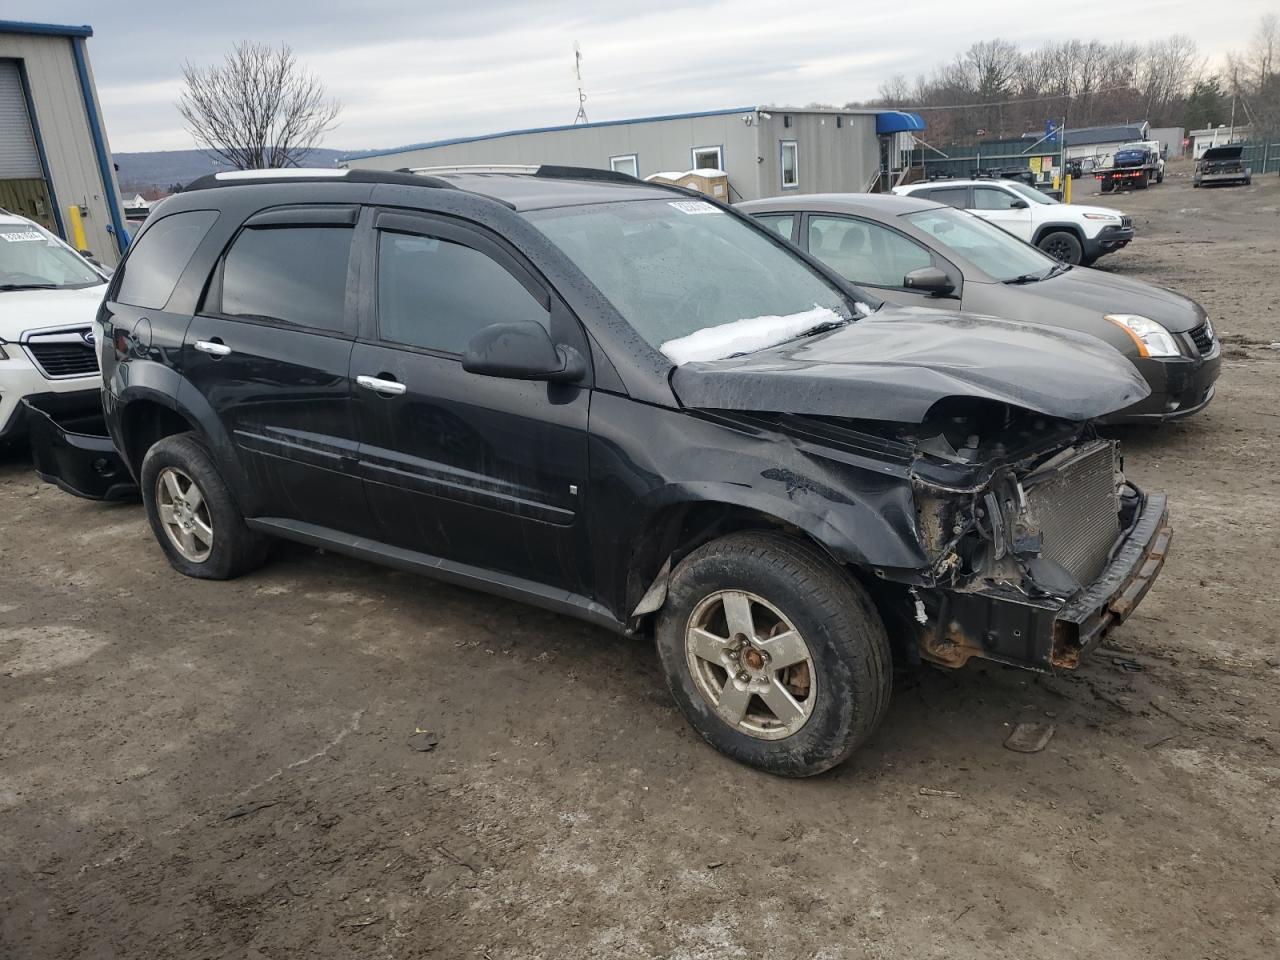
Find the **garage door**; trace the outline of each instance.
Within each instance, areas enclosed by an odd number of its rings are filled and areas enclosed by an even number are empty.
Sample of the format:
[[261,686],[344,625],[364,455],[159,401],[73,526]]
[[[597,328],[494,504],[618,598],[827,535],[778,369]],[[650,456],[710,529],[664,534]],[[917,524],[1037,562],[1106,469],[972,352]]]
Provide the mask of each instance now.
[[0,59],[0,179],[21,179],[42,178],[43,175],[28,113],[21,77],[16,62],[10,59]]

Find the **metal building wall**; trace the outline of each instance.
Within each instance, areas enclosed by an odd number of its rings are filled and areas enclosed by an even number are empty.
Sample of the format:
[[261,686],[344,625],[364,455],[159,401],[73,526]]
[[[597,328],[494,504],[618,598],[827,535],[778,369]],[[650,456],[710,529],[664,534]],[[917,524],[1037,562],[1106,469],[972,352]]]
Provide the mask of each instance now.
[[[762,114],[757,131],[759,156],[757,196],[770,197],[795,193],[864,192],[870,189],[879,171],[880,163],[875,114],[816,111],[787,111],[781,108],[767,108],[768,120]],[[795,188],[783,188],[781,177],[781,153],[783,141],[797,141],[799,182]],[[789,116],[791,127],[786,125]]]
[[[119,214],[118,187],[113,169],[105,179],[101,171],[80,82],[73,44],[84,41],[70,36],[6,32],[0,26],[0,57],[23,61],[40,143],[48,168],[50,192],[66,227],[66,208],[74,202],[86,206],[88,215],[83,218],[87,247],[104,263],[113,264],[120,258],[116,239],[107,227],[112,224],[111,204]],[[101,112],[86,55],[85,65],[92,101],[99,118]],[[110,154],[103,131],[103,148]]]
[[693,167],[692,148],[718,146],[722,148],[722,163],[729,178],[733,201],[753,198],[747,188],[754,189],[756,160],[754,131],[742,118],[751,114],[749,108],[740,112],[645,121],[610,123],[507,134],[419,149],[408,149],[375,156],[348,158],[345,166],[390,170],[405,167],[482,164],[553,164],[608,169],[611,157],[636,154],[640,177],[663,171],[684,171]]

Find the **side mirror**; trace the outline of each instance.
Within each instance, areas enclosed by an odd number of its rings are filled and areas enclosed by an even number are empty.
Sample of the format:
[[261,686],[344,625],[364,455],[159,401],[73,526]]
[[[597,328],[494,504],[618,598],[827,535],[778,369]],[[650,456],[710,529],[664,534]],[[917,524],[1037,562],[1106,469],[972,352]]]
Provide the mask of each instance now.
[[1010,205],[1010,209],[1025,209],[1029,208],[1029,202],[1023,199],[1015,199]]
[[903,286],[909,290],[939,296],[949,294],[954,291],[955,286],[945,272],[936,267],[922,267],[909,272],[903,277]]
[[585,362],[575,349],[555,346],[545,327],[537,322],[525,322],[492,324],[480,330],[468,344],[462,360],[463,370],[489,376],[525,380],[542,380],[556,382],[577,381],[585,372]]

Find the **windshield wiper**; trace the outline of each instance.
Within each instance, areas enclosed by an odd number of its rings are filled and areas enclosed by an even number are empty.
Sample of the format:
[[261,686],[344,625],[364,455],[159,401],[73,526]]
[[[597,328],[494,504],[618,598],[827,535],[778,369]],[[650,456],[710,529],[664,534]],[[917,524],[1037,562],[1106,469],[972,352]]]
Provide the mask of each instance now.
[[852,322],[852,318],[838,318],[840,319],[825,321],[821,322],[799,334],[800,338],[812,336],[821,333],[840,328]]
[[0,291],[8,291],[38,289],[57,289],[60,285],[51,283],[6,283],[0,285]]
[[1072,265],[1066,262],[1058,261],[1043,278],[1047,280],[1051,278],[1062,274],[1072,269]]
[[1028,273],[1004,280],[1003,283],[1007,285],[1018,285],[1036,282],[1045,279],[1046,275]]

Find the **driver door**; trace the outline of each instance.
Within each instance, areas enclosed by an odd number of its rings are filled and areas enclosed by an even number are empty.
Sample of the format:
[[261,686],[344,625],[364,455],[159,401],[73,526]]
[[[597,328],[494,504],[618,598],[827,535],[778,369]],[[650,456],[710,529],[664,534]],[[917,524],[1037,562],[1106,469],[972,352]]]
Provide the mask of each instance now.
[[973,190],[973,212],[1027,242],[1031,242],[1033,233],[1032,212],[1030,208],[1030,202],[1007,189],[996,185],[974,185]]
[[[805,215],[803,226],[804,249],[856,285],[870,289],[877,295],[895,304],[940,309],[954,309],[963,283],[960,271],[916,241],[884,225],[857,217],[817,213]],[[905,275],[915,269],[937,267],[947,273],[955,288],[952,295],[941,297],[907,288],[904,284]]]
[[554,339],[587,354],[582,330],[556,294],[543,284],[518,255],[495,237],[448,217],[386,211],[375,214],[372,233],[374,272],[360,298],[366,314],[351,359],[355,418],[360,437],[358,458],[379,540],[405,549],[579,593],[590,592],[586,569],[587,425],[590,391],[586,385],[509,379],[470,373],[462,369],[461,355],[476,332],[493,323],[535,321],[547,327]]

